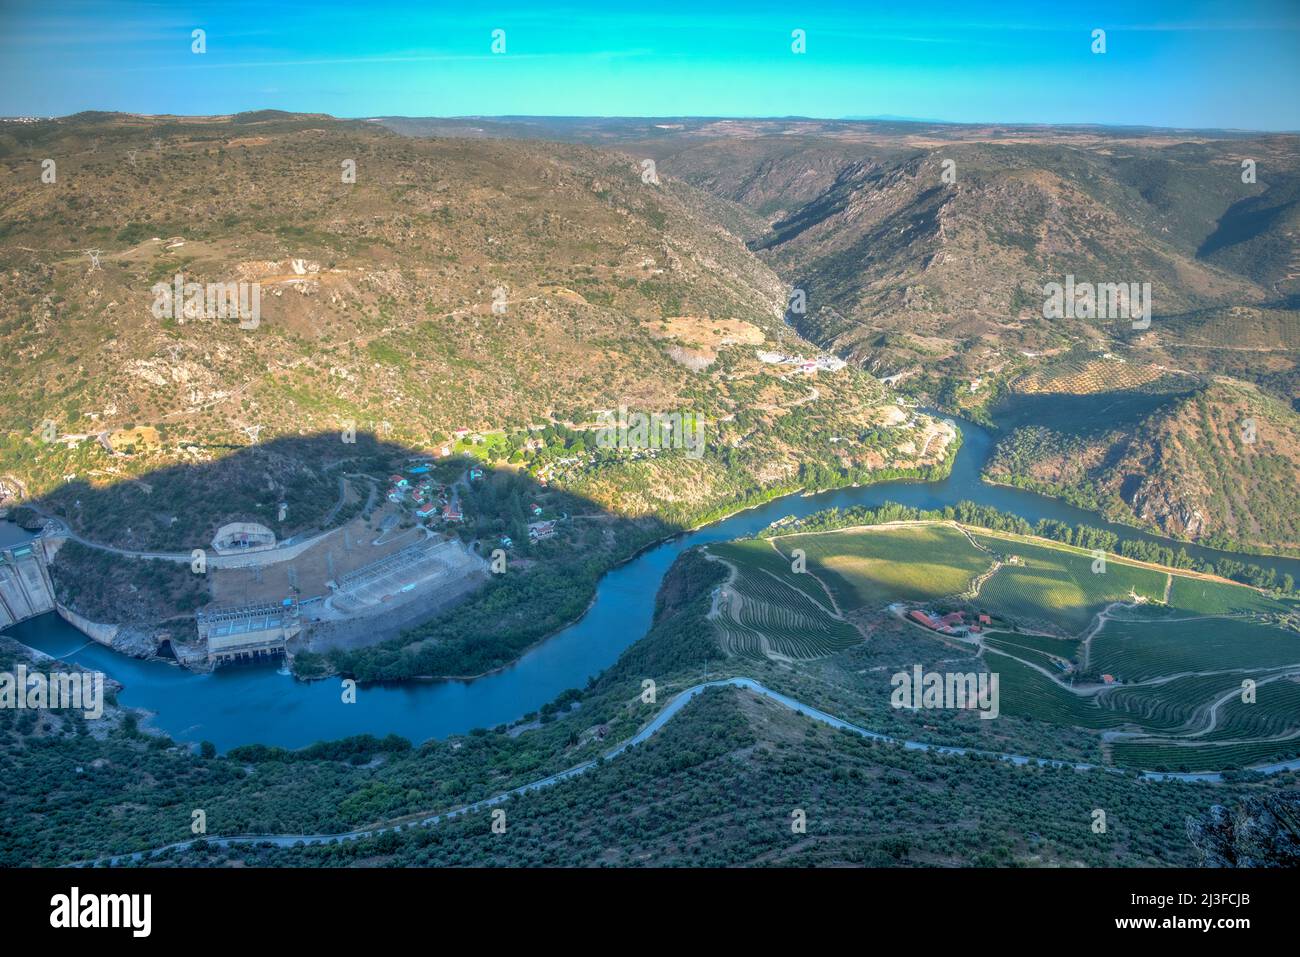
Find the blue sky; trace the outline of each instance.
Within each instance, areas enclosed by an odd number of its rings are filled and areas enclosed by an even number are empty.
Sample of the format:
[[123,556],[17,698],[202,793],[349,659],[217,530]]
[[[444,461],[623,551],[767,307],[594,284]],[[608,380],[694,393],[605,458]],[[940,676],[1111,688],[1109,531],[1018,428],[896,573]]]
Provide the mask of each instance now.
[[[0,0],[0,114],[60,115],[87,109],[206,115],[264,108],[333,113],[342,116],[404,115],[865,116],[882,114],[967,122],[1069,122],[1300,130],[1300,4],[1292,0],[1138,3],[1010,2],[688,3],[675,0],[584,0],[542,8],[542,3],[442,3],[232,2],[217,4]],[[206,53],[191,53],[191,30],[206,30]],[[791,52],[793,29],[806,30],[807,53]],[[1106,53],[1091,52],[1093,29],[1106,30]],[[506,53],[492,53],[492,30],[505,30]]]

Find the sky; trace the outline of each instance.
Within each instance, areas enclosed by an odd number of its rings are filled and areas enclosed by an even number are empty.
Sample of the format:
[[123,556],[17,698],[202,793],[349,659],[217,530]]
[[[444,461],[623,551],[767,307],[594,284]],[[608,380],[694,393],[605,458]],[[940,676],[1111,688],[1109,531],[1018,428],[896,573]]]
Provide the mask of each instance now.
[[[960,122],[1089,123],[1300,131],[1300,0],[1075,3],[1071,0],[1007,0],[1001,3],[923,2],[682,2],[678,0],[582,0],[550,6],[543,2],[453,3],[311,2],[81,2],[0,0],[0,115],[62,115],[90,109],[146,113],[221,114],[258,109],[322,112],[345,117],[503,115],[905,117]],[[804,31],[805,53],[792,50],[794,30]],[[1105,30],[1105,52],[1094,52],[1094,30]],[[493,52],[493,31],[504,31],[504,52]],[[194,53],[194,30],[204,30],[205,50]]]

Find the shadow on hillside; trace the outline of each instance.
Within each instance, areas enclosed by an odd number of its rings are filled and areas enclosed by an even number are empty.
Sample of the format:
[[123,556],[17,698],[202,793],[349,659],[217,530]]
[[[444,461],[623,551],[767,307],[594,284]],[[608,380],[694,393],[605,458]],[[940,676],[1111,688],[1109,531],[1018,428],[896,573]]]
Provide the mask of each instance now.
[[[328,529],[350,523],[349,547],[360,550],[413,531],[418,524],[463,543],[485,569],[504,557],[504,572],[478,575],[478,586],[438,609],[428,621],[377,611],[364,639],[299,654],[295,669],[306,674],[336,670],[363,680],[477,675],[515,659],[525,648],[582,615],[602,572],[649,544],[683,530],[658,518],[624,519],[586,498],[543,483],[519,465],[488,466],[469,451],[444,457],[358,431],[353,442],[344,443],[338,433],[282,438],[244,447],[206,450],[219,456],[211,461],[172,465],[98,486],[80,477],[11,510],[10,518],[37,527],[52,518],[74,533],[56,557],[51,573],[60,602],[93,620],[151,624],[178,617],[191,630],[193,610],[214,603],[210,577],[173,558],[201,548],[211,558],[214,532],[231,522],[259,523],[275,532],[278,548],[299,544]],[[325,576],[288,576],[283,597],[309,602]],[[566,437],[547,435],[548,445],[534,454],[543,459],[564,458]],[[272,590],[285,561],[256,574],[262,591]],[[117,553],[101,546],[169,555],[174,559]],[[399,480],[406,482],[395,503],[389,497]]]
[[1126,429],[1132,431],[1158,413],[1193,394],[1193,390],[1171,391],[1115,390],[1089,394],[1050,392],[1012,395],[1000,402],[993,410],[993,419],[999,429],[1009,432],[1017,428],[1038,426],[1074,435],[1095,436]]

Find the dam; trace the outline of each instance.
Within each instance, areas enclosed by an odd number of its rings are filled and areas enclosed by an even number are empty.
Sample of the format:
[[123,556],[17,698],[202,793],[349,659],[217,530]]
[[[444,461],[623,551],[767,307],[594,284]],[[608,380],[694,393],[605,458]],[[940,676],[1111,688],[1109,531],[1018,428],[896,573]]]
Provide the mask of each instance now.
[[50,580],[41,532],[28,531],[11,522],[0,521],[0,629],[55,609],[54,589]]

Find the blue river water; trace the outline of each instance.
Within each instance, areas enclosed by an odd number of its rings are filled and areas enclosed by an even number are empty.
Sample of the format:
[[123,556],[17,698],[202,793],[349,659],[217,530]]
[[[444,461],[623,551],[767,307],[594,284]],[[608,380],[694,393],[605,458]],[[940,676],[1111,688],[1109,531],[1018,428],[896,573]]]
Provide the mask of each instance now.
[[[937,483],[897,482],[782,498],[657,545],[608,573],[599,583],[593,604],[583,618],[533,648],[508,668],[471,681],[413,682],[361,686],[355,703],[344,703],[338,679],[302,683],[275,666],[233,667],[196,675],[166,662],[133,660],[94,643],[53,613],[14,626],[7,634],[27,645],[105,673],[125,685],[119,701],[155,713],[151,723],[180,741],[211,741],[220,751],[252,742],[294,748],[355,734],[397,734],[418,742],[514,721],[604,670],[650,627],[656,593],[666,571],[683,550],[700,544],[752,535],[785,515],[803,516],[827,508],[895,502],[921,508],[937,508],[966,499],[1016,514],[1033,523],[1043,517],[1109,528],[1127,537],[1164,541],[1123,526],[1108,525],[1094,514],[1030,492],[982,483],[979,477],[994,437],[981,426],[961,421],[964,442],[949,478]],[[1291,573],[1300,579],[1300,560],[1246,558]],[[1188,553],[1214,559],[1219,553],[1187,544]]]

